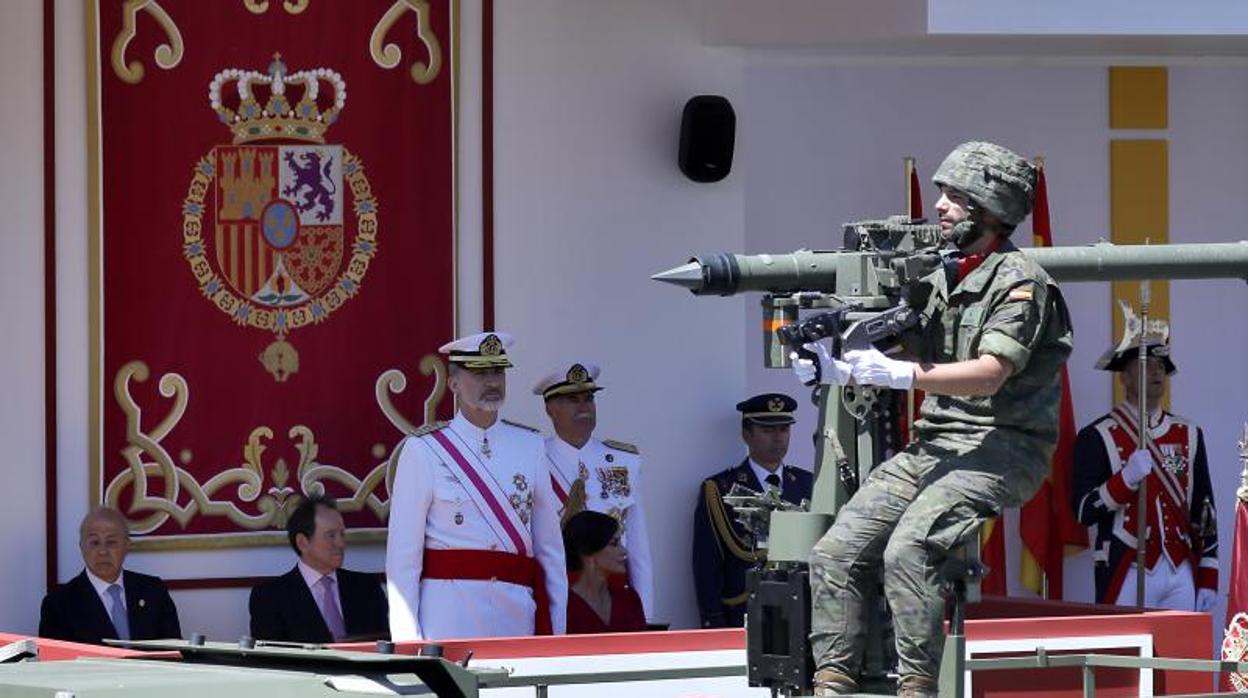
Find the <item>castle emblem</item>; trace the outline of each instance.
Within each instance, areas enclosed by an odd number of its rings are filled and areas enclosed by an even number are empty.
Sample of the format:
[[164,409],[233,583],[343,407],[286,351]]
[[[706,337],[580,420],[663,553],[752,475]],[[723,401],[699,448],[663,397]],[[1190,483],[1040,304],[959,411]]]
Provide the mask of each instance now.
[[201,293],[237,324],[273,333],[274,340],[257,359],[281,383],[299,370],[299,356],[289,338],[296,329],[326,321],[333,312],[358,293],[377,245],[377,205],[361,161],[342,145],[325,143],[325,132],[337,119],[345,104],[346,84],[338,73],[325,67],[291,73],[277,54],[265,73],[231,68],[218,73],[208,85],[211,107],[233,136],[232,143],[215,146],[197,162],[183,207],[183,252]]

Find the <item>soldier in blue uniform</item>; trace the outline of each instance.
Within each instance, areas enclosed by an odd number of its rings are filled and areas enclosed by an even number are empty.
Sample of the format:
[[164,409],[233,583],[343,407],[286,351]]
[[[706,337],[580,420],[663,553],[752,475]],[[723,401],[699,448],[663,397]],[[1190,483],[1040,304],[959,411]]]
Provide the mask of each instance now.
[[768,393],[755,396],[736,405],[736,409],[742,413],[741,434],[749,453],[739,465],[726,469],[702,482],[695,512],[692,562],[702,628],[739,627],[743,626],[746,607],[745,573],[749,568],[766,562],[766,550],[756,550],[722,498],[737,483],[760,493],[769,487],[779,488],[782,499],[797,504],[811,497],[813,478],[810,472],[785,463],[796,400],[784,394]]

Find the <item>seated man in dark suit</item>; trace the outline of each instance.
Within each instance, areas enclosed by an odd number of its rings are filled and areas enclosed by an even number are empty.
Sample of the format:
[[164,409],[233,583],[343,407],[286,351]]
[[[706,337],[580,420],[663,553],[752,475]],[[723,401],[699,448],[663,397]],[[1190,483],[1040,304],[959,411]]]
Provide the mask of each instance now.
[[181,638],[181,631],[176,608],[161,578],[122,569],[129,547],[128,521],[114,509],[98,507],[88,513],[80,525],[80,547],[85,565],[85,571],[46,595],[42,603],[39,630],[40,637],[103,645],[103,639],[141,640]]
[[250,597],[250,629],[253,637],[260,640],[325,643],[354,639],[388,639],[388,605],[380,581],[372,574],[354,572],[341,567],[346,549],[345,524],[333,501],[317,495],[301,503],[288,520],[287,529],[290,544],[300,558],[290,572],[253,588]]

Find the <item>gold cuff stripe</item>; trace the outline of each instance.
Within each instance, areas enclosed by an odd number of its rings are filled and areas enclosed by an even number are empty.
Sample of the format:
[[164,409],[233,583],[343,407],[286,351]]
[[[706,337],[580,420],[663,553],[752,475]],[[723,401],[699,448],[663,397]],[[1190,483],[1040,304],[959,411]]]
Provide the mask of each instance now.
[[736,596],[728,598],[722,598],[721,601],[725,606],[734,607],[738,606],[746,602],[749,596],[749,591],[747,590]]

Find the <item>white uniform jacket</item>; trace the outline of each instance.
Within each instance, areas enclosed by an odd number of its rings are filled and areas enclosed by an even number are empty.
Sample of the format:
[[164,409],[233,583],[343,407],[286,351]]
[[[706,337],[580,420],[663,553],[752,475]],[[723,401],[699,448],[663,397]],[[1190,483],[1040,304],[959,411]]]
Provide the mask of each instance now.
[[557,436],[546,437],[545,448],[556,497],[565,498],[577,478],[584,480],[587,509],[611,515],[623,524],[622,542],[627,552],[629,582],[640,598],[647,618],[651,618],[654,611],[653,567],[645,519],[640,501],[641,493],[641,457],[627,445],[590,438],[582,449],[577,449]]
[[[541,438],[536,432],[500,420],[484,431],[457,414],[446,427],[404,439],[398,460],[390,503],[386,566],[391,636],[394,641],[532,635],[535,630],[535,599],[531,588],[501,581],[478,579],[421,579],[425,547],[434,550],[495,550],[535,556],[544,573],[554,633],[562,634],[566,627],[567,579],[558,513],[558,502],[552,490]],[[462,472],[440,443],[452,443],[474,469],[478,482],[461,482]],[[481,494],[483,481],[502,496],[484,501]]]

